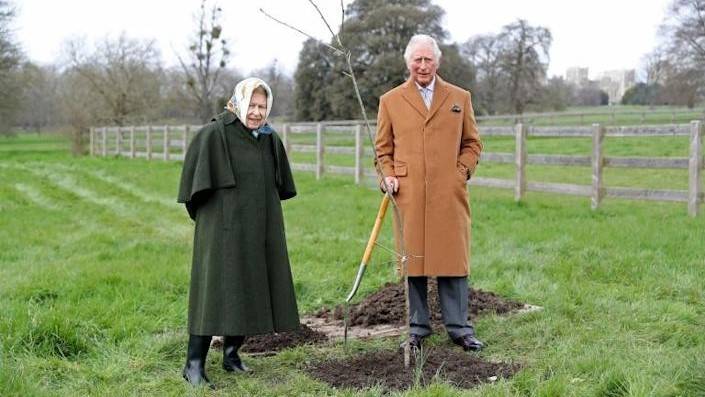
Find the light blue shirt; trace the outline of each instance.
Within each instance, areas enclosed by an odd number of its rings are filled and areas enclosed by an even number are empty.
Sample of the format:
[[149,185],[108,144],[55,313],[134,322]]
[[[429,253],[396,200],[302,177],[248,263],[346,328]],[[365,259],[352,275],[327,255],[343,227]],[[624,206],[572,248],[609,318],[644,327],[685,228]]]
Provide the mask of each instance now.
[[423,87],[416,82],[415,83],[422,97],[427,108],[430,109],[431,103],[432,103],[433,93],[435,85],[435,75],[433,79],[426,87]]

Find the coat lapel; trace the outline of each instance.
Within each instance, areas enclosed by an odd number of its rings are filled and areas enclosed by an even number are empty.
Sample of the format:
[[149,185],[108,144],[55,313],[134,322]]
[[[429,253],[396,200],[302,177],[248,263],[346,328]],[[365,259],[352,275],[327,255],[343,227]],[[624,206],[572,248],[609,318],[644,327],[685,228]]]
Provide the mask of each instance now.
[[408,79],[402,92],[403,97],[422,117],[426,118],[429,111],[426,107],[424,103],[420,93],[417,88],[415,83],[410,79]]
[[433,97],[430,109],[427,116],[426,121],[427,123],[434,116],[445,101],[449,94],[449,90],[446,83],[436,74],[436,80],[434,90]]

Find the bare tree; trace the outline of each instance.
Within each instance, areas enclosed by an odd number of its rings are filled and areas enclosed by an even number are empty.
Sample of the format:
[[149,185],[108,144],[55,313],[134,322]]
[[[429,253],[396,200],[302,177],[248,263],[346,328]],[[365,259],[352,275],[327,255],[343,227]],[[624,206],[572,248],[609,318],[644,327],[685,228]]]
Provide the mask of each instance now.
[[664,55],[667,62],[663,63],[665,93],[670,103],[693,107],[697,101],[705,99],[705,0],[674,0],[670,6],[668,15],[661,26],[660,33],[664,40],[664,44],[660,50]]
[[14,10],[8,2],[0,0],[0,91],[3,95],[0,95],[0,134],[4,134],[9,133],[9,129],[13,124],[20,107],[20,91],[21,89],[18,78],[18,69],[22,56],[19,48],[15,42],[10,25],[14,16]]
[[705,0],[674,0],[669,9],[669,14],[661,29],[662,34],[666,36],[669,40],[668,47],[670,53],[681,55],[681,62],[686,63],[686,67],[703,67],[705,64]]
[[29,128],[36,132],[40,133],[43,128],[49,125],[58,123],[58,101],[57,91],[59,80],[59,73],[55,66],[39,66],[29,62],[25,62],[22,66],[21,72],[22,94],[21,98],[22,102],[22,108],[20,112],[18,121],[25,129]]
[[218,85],[221,72],[226,66],[229,53],[225,39],[221,38],[222,32],[222,27],[220,23],[222,9],[216,4],[209,8],[207,6],[208,0],[202,0],[197,20],[197,27],[195,36],[189,48],[189,62],[184,61],[179,55],[179,61],[187,78],[188,91],[201,121],[206,122],[212,117],[216,104],[215,91]]
[[647,84],[662,84],[666,77],[666,70],[668,66],[668,60],[666,55],[662,50],[656,49],[651,53],[646,55],[643,59],[643,64]]
[[188,88],[186,84],[186,78],[184,73],[180,66],[173,66],[165,69],[163,73],[164,78],[164,82],[161,87],[161,100],[159,114],[159,118],[188,120],[188,122],[197,122],[194,112],[191,105],[191,99],[188,93]]
[[472,37],[462,45],[461,50],[462,55],[469,59],[471,63],[475,66],[476,71],[477,87],[475,93],[476,102],[480,111],[491,115],[496,113],[499,108],[502,88],[502,71],[500,64],[502,51],[497,35],[487,34]]
[[108,113],[107,104],[103,101],[101,96],[93,87],[91,83],[74,69],[68,69],[62,74],[57,87],[57,95],[59,99],[59,110],[64,119],[63,121],[71,127],[67,130],[67,134],[70,140],[72,152],[76,155],[84,154],[89,128],[99,122],[102,122],[101,115]]
[[114,40],[107,38],[97,44],[94,50],[89,50],[83,40],[75,39],[66,42],[65,50],[69,60],[70,69],[87,82],[91,89],[95,91],[106,106],[106,113],[95,116],[97,120],[107,120],[118,125],[123,125],[130,120],[147,119],[160,100],[161,64],[160,56],[153,40],[145,41],[127,38],[124,33]]
[[536,98],[536,93],[541,91],[546,76],[549,54],[549,50],[552,40],[551,32],[543,27],[531,27],[526,20],[520,19],[514,23],[504,26],[499,36],[500,44],[502,48],[501,67],[507,78],[509,99],[512,111],[517,114],[523,113],[527,105]]

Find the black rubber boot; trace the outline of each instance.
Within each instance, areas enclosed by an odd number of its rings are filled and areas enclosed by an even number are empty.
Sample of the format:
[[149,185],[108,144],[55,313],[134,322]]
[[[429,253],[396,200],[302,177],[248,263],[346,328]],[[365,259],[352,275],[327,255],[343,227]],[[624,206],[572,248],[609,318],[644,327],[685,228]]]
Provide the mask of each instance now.
[[205,385],[212,389],[216,388],[209,380],[205,372],[205,364],[212,336],[190,335],[187,352],[187,358],[185,366],[182,373],[183,378],[189,383],[194,386],[198,386]]
[[248,367],[243,364],[238,354],[238,351],[243,344],[245,339],[245,336],[224,336],[223,353],[223,369],[229,372],[240,372],[245,373],[250,371]]

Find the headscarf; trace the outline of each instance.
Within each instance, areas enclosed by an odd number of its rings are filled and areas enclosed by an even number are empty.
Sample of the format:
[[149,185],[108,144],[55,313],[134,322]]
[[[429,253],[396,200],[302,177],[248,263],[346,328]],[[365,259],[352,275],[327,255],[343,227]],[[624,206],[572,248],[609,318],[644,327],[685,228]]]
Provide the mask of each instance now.
[[[237,84],[231,97],[227,104],[226,109],[234,113],[239,118],[242,123],[246,125],[247,114],[253,91],[258,87],[263,87],[267,94],[267,109],[264,118],[266,120],[271,111],[273,100],[272,92],[269,86],[261,79],[254,77],[250,77],[241,81]],[[261,133],[266,133],[265,131],[261,131],[267,126],[267,122],[257,131]]]

